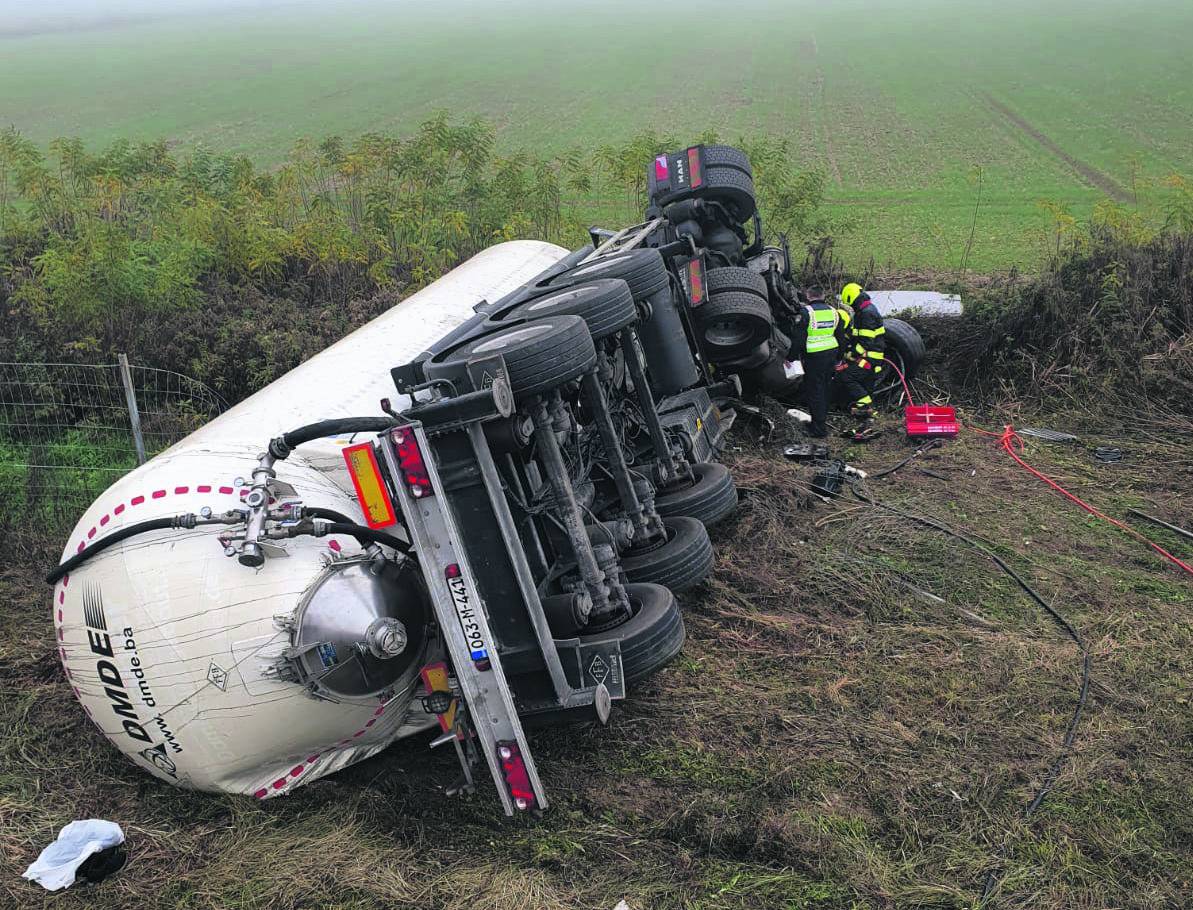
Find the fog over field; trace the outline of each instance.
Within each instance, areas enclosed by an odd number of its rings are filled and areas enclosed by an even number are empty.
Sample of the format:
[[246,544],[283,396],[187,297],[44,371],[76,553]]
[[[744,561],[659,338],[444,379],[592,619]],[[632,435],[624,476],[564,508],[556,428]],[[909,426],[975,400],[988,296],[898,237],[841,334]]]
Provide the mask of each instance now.
[[64,135],[102,144],[121,138],[156,139],[246,153],[261,164],[280,162],[298,137],[409,131],[435,110],[492,120],[505,148],[561,149],[615,143],[646,129],[686,138],[713,129],[724,139],[763,132],[788,138],[802,162],[828,176],[830,201],[856,228],[843,242],[852,254],[915,267],[956,265],[978,207],[974,253],[981,264],[1002,266],[1038,258],[1050,222],[1041,202],[1086,215],[1099,199],[1144,203],[1167,175],[1193,170],[1193,63],[1186,51],[1193,34],[1193,5],[1179,2],[1099,3],[858,2],[688,2],[666,11],[628,0],[605,2],[276,2],[272,0],[189,0],[169,5],[133,0],[73,0],[51,8],[30,0],[0,1],[0,123],[13,125],[40,145]]

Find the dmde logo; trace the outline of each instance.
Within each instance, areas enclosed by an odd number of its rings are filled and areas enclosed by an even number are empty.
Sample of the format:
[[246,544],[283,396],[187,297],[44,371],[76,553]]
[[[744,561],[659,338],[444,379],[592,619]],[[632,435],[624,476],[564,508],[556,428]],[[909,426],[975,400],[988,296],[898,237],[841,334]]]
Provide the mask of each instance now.
[[[102,598],[97,587],[84,590],[82,601],[89,647],[96,660],[96,675],[114,713],[128,738],[150,746],[139,752],[140,756],[167,775],[176,776],[177,766],[167,753],[167,743],[172,753],[181,753],[183,749],[168,725],[154,698],[137,652],[132,627],[122,630],[124,642],[123,650],[129,659],[135,684],[130,688],[115,661],[115,647],[109,633]],[[134,698],[155,713],[144,723],[134,705]],[[153,746],[154,737],[150,731],[155,726],[165,741]]]

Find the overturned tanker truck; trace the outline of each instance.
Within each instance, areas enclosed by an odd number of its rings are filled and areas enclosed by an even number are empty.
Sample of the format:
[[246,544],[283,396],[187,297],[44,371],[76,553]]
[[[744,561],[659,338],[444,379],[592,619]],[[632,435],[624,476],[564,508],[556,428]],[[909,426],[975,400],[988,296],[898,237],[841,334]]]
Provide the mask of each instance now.
[[[707,528],[733,514],[738,500],[732,477],[717,460],[745,383],[783,395],[799,386],[798,364],[779,325],[799,302],[785,246],[764,246],[748,159],[737,149],[707,144],[660,157],[649,164],[650,204],[644,223],[615,233],[593,230],[593,244],[572,252],[542,242],[509,242],[486,250],[130,473],[101,495],[78,523],[50,580],[58,649],[70,684],[89,716],[118,748],[154,776],[183,787],[271,798],[372,755],[400,738],[435,728],[432,745],[454,748],[461,762],[460,790],[475,789],[474,773],[487,766],[507,814],[548,805],[523,727],[600,717],[681,651],[685,630],[676,596],[705,579],[714,564]],[[918,337],[904,323],[892,336],[894,355],[916,360]]]

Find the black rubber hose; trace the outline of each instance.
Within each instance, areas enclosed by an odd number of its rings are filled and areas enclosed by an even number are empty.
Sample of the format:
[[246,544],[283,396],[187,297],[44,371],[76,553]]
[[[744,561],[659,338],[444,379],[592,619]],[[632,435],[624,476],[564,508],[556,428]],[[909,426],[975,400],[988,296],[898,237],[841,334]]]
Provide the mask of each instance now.
[[319,518],[334,522],[357,525],[355,520],[335,510],[322,507],[305,507],[301,510],[305,516],[309,516],[313,518]]
[[300,427],[272,440],[270,444],[270,452],[278,459],[287,458],[293,448],[313,440],[330,436],[363,432],[381,432],[393,426],[395,421],[387,416],[383,417],[374,416],[328,419]]
[[361,543],[376,543],[390,547],[404,554],[408,554],[411,548],[410,544],[390,534],[351,522],[332,522],[327,525],[326,534],[342,534],[354,537]]
[[152,531],[184,527],[179,522],[179,517],[171,516],[141,522],[121,528],[98,540],[90,546],[60,564],[44,578],[47,583],[53,585],[65,575],[106,549],[133,536]]
[[906,465],[920,455],[926,452],[939,447],[944,444],[942,439],[935,438],[917,448],[914,452],[893,466],[884,470],[869,475],[869,479],[873,480],[881,478],[892,474]]

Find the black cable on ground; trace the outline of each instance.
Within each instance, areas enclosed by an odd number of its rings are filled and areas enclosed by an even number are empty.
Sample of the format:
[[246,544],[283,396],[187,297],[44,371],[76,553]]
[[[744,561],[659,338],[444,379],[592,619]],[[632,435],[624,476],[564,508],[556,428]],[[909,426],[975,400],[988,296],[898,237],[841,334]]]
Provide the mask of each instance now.
[[[1077,630],[1062,614],[1044,600],[1023,578],[992,550],[970,537],[933,518],[906,511],[874,499],[859,482],[853,482],[852,489],[857,498],[873,506],[934,529],[963,542],[978,550],[995,562],[1054,622],[1079,649],[1082,657],[1081,679],[1077,703],[1066,730],[1059,753],[1045,773],[1042,784],[1024,810],[1024,820],[1030,819],[1051,790],[1063,766],[1070,756],[1077,727],[1087,702],[1091,668],[1091,657],[1087,647]],[[983,903],[990,897],[1003,876],[993,867],[986,875],[979,903]]]
[[64,576],[103,551],[133,536],[153,531],[187,527],[184,519],[190,518],[190,527],[194,527],[195,516],[172,516],[148,520],[124,527],[103,537],[59,565],[44,578],[48,584],[54,584]]
[[874,473],[868,475],[870,479],[878,479],[889,475],[900,469],[909,463],[917,457],[931,450],[941,447],[943,444],[943,440],[939,438],[935,438],[921,445],[911,454],[893,466],[884,470]]

